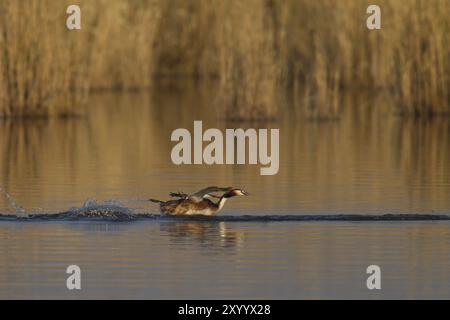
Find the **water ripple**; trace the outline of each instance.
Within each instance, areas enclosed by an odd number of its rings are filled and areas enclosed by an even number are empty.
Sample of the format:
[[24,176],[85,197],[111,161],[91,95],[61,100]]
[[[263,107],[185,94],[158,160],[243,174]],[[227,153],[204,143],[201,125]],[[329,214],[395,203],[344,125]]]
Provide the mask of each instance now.
[[323,215],[319,214],[309,215],[302,214],[278,215],[227,215],[205,216],[172,216],[160,214],[136,212],[132,209],[126,207],[114,205],[95,205],[91,206],[85,206],[58,213],[0,214],[0,221],[72,221],[112,221],[121,222],[141,220],[184,221],[249,222],[272,222],[295,221],[420,221],[443,220],[450,220],[450,214],[385,214],[375,215],[353,214],[331,214]]

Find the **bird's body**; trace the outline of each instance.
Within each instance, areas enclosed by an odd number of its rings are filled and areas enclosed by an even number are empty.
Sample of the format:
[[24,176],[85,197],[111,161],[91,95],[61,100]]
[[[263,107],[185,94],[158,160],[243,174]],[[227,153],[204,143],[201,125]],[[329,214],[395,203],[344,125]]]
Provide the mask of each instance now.
[[[159,203],[161,212],[170,215],[203,215],[210,216],[220,211],[223,207],[228,198],[236,196],[246,195],[246,192],[240,189],[211,187],[209,187],[196,193],[189,195],[182,193],[171,193],[171,196],[181,198],[175,200],[163,201],[152,199],[149,201]],[[220,197],[211,194],[212,192],[227,191]],[[220,198],[217,202],[212,201],[211,198]]]
[[212,215],[218,211],[216,208],[216,204],[211,201],[207,199],[203,199],[199,202],[195,202],[189,199],[179,199],[177,200],[172,200],[165,202],[160,202],[160,208],[163,213],[174,215]]

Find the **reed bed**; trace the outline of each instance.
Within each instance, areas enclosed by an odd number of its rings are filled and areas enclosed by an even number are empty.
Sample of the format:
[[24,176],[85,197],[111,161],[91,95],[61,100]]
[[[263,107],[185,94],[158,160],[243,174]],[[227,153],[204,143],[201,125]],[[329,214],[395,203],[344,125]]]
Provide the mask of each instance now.
[[57,28],[58,17],[47,15],[46,5],[50,4],[49,0],[33,1],[4,1],[0,2],[0,98],[0,114],[7,116],[39,116],[54,112],[57,107],[59,112],[64,113],[68,104],[77,102],[78,95],[71,90],[72,84],[76,83],[76,75],[70,72],[64,72],[66,66],[71,69],[71,55],[69,55],[70,41],[66,44],[57,41],[61,28]]
[[416,1],[414,6],[399,7],[394,16],[394,29],[399,30],[395,35],[395,42],[392,46],[394,67],[392,68],[393,80],[391,88],[396,99],[397,111],[401,114],[409,114],[421,116],[427,116],[443,114],[450,114],[450,20],[448,13],[450,12],[450,2],[445,0],[429,1]]
[[0,116],[27,116],[78,113],[82,108],[91,90],[139,90],[151,87],[156,76],[173,78],[191,77],[203,82],[219,79],[215,105],[221,115],[229,119],[274,119],[280,116],[282,99],[295,96],[290,111],[317,119],[337,118],[341,112],[343,95],[353,91],[388,92],[395,100],[394,111],[401,115],[430,116],[450,113],[450,43],[449,23],[450,2],[446,0],[381,0],[376,3],[382,8],[382,30],[370,31],[366,28],[366,9],[371,2],[364,0],[232,0],[222,1],[200,0],[115,0],[77,1],[82,9],[82,31],[68,31],[65,27],[65,10],[70,1],[42,0],[15,1],[3,0],[0,4]]
[[90,7],[91,15],[95,17],[88,28],[92,29],[92,43],[90,49],[94,55],[90,69],[90,80],[92,89],[134,90],[149,88],[151,84],[155,58],[155,37],[160,19],[162,2],[158,0],[97,0],[93,1],[85,0],[86,5]]
[[100,89],[131,89],[149,87],[152,77],[154,36],[159,16],[159,4],[155,1],[135,0],[131,1],[121,0],[108,1],[102,0],[91,1],[83,0],[78,2],[82,11],[82,30],[68,31],[65,22],[67,17],[66,10],[71,1],[39,0],[16,1],[12,0],[2,0],[0,4],[0,116],[9,117],[64,115],[82,113],[90,90]]
[[224,116],[231,120],[237,120],[246,119],[255,120],[276,118],[278,104],[277,100],[279,63],[277,63],[274,48],[274,32],[273,21],[268,14],[268,8],[260,5],[261,0],[249,0],[247,1],[225,1],[220,3],[218,9],[223,14],[217,23],[217,39],[219,43],[219,59],[220,90],[218,97],[219,109]]
[[161,19],[158,20],[157,31],[155,37],[155,55],[154,72],[157,77],[176,78],[182,77],[207,78],[213,73],[217,72],[217,64],[218,42],[214,40],[217,35],[215,27],[218,18],[218,13],[217,6],[222,5],[221,1],[201,0],[159,0],[160,5]]

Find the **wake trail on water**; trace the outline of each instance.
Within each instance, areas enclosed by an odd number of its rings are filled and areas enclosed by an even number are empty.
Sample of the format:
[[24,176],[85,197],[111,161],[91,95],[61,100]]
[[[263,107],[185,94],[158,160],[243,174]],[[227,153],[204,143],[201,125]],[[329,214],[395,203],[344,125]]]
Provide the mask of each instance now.
[[171,216],[153,212],[145,212],[124,206],[117,202],[98,203],[94,200],[88,200],[82,207],[76,208],[72,208],[66,211],[57,213],[40,213],[27,212],[21,208],[16,213],[6,214],[0,214],[0,221],[34,222],[41,221],[108,221],[121,222],[145,220],[168,221],[187,221],[220,222],[272,222],[295,221],[419,221],[450,220],[450,214],[369,214],[298,214],[238,215],[196,216]]

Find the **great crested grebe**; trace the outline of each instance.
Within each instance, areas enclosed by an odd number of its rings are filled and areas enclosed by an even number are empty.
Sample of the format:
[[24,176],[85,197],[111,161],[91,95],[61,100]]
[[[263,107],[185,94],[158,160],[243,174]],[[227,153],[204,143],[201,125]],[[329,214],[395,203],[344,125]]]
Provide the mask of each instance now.
[[[170,215],[214,215],[222,209],[227,199],[236,196],[241,196],[248,195],[244,190],[237,188],[232,188],[208,187],[197,192],[191,195],[179,192],[177,193],[170,193],[171,197],[180,198],[176,200],[163,201],[152,199],[148,200],[152,202],[159,203],[161,212]],[[223,196],[218,196],[211,194],[215,192],[224,192]],[[217,202],[212,201],[213,198],[219,198]]]

